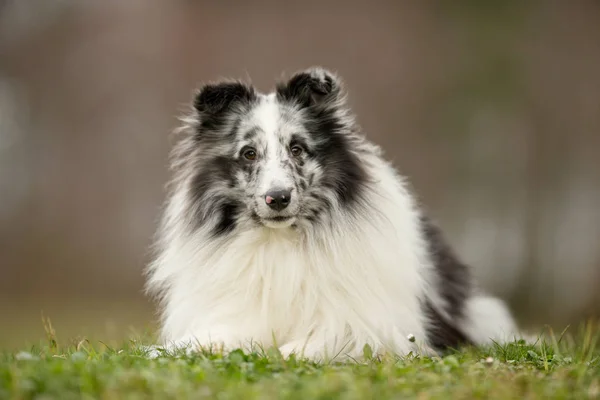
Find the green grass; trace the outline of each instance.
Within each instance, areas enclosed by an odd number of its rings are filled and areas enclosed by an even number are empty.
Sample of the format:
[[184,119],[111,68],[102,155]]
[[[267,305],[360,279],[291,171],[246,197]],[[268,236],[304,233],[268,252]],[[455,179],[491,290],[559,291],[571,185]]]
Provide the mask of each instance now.
[[106,399],[169,398],[266,399],[273,398],[306,399],[316,398],[377,399],[407,398],[430,399],[465,399],[488,398],[493,399],[568,398],[581,399],[598,397],[600,390],[600,352],[595,328],[590,323],[573,334],[554,335],[551,331],[546,341],[533,346],[518,342],[481,349],[464,349],[440,358],[406,357],[386,357],[365,362],[317,364],[292,357],[284,361],[275,349],[248,354],[236,350],[226,356],[205,353],[192,356],[181,354],[166,354],[154,359],[147,358],[138,341],[115,347],[83,340],[60,347],[51,330],[47,341],[43,345],[26,348],[22,351],[0,353],[0,398],[39,399],[101,398]]

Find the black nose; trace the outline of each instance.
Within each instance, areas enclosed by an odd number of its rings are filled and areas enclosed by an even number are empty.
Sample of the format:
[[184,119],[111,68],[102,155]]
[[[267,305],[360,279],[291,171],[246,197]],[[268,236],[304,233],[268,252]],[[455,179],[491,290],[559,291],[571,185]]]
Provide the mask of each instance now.
[[265,197],[265,201],[268,206],[272,209],[277,210],[275,211],[280,211],[284,209],[289,205],[291,198],[291,190],[274,190],[266,193]]

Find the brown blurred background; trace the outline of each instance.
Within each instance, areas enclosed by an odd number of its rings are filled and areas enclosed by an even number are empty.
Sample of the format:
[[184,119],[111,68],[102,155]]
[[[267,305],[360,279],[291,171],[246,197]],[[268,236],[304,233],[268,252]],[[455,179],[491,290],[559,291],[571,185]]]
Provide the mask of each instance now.
[[520,319],[530,325],[551,324],[559,328],[600,312],[600,3],[596,1],[354,1],[250,2],[246,1],[0,0],[0,346],[16,346],[42,337],[41,311],[52,319],[60,340],[78,334],[110,341],[153,326],[152,304],[142,295],[142,271],[164,194],[169,135],[194,88],[201,82],[225,77],[248,78],[264,92],[281,76],[312,65],[321,65],[339,72],[348,85],[351,103],[369,137],[381,145],[409,179],[460,255],[475,268],[484,287],[510,301]]

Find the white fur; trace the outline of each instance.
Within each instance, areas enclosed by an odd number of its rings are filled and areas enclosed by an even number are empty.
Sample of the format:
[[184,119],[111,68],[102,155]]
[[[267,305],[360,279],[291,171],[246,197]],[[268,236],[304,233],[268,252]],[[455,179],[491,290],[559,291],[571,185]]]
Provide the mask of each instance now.
[[467,300],[465,312],[466,317],[462,327],[464,331],[475,344],[482,345],[488,344],[492,341],[500,343],[512,341],[521,337],[511,314],[505,304],[497,298],[481,295],[471,297]]
[[[285,125],[280,123],[280,115],[279,108],[271,95],[263,99],[259,106],[252,112],[250,122],[261,130],[266,138],[266,144],[265,148],[267,152],[264,156],[266,160],[265,168],[263,168],[259,185],[259,192],[261,195],[275,188],[291,188],[293,185],[292,177],[287,174],[285,169],[281,168],[282,155],[280,151],[281,146],[278,142],[279,140],[278,136],[279,132]],[[294,197],[291,206],[298,205]],[[266,206],[263,201],[261,203],[265,208]]]

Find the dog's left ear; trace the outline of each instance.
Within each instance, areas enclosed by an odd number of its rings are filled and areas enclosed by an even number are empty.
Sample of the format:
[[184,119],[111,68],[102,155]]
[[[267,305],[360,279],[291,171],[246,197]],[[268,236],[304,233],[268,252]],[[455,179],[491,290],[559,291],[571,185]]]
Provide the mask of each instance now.
[[276,88],[277,95],[279,99],[296,103],[303,107],[311,107],[339,105],[343,100],[342,89],[342,82],[335,74],[325,69],[318,67],[314,67],[295,74],[286,82],[278,84]]

